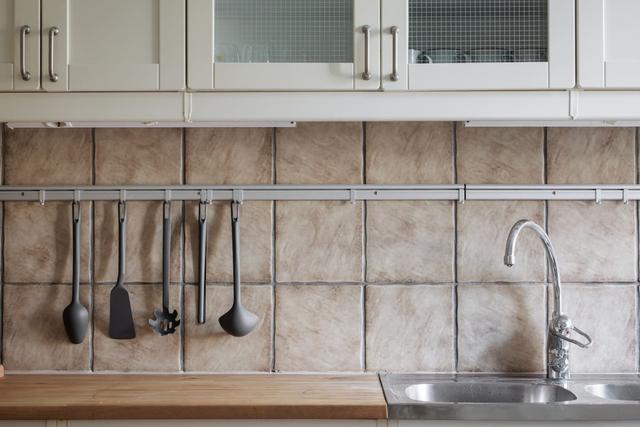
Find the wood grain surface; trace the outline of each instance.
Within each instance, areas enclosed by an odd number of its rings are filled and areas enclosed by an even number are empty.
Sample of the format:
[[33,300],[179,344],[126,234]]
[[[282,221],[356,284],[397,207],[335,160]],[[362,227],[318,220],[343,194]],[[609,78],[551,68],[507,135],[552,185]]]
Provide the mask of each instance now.
[[0,381],[0,419],[374,419],[384,419],[387,415],[386,403],[377,375],[334,376],[273,374],[269,375],[38,375],[8,375]]

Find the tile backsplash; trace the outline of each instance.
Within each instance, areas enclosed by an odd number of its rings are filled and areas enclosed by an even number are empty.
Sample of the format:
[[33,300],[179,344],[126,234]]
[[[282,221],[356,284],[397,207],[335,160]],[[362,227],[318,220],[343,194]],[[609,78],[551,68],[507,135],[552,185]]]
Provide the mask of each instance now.
[[[638,372],[638,204],[567,202],[504,201],[459,203],[432,201],[346,203],[318,202],[246,202],[241,213],[241,262],[245,305],[260,316],[259,326],[246,338],[233,338],[223,332],[216,319],[231,306],[231,238],[228,203],[213,203],[208,210],[209,229],[207,323],[199,326],[196,318],[197,204],[173,203],[172,303],[179,308],[182,324],[177,334],[159,338],[146,323],[161,299],[162,224],[160,203],[128,202],[127,280],[137,331],[136,340],[118,341],[108,338],[109,294],[117,275],[117,216],[114,202],[82,203],[82,296],[93,323],[83,345],[71,345],[65,337],[61,314],[71,295],[71,213],[69,203],[4,203],[2,214],[2,361],[8,371],[148,372],[302,372],[314,371],[545,372],[546,324],[551,296],[542,244],[530,233],[522,234],[516,267],[506,268],[501,261],[509,228],[519,219],[530,218],[547,228],[557,250],[563,279],[565,311],[579,327],[593,335],[592,349],[572,349],[572,371],[590,373]],[[456,123],[299,123],[296,128],[264,129],[4,129],[2,135],[3,183],[7,185],[248,184],[635,184],[638,180],[637,130],[632,128],[573,129],[513,128],[468,128]]]

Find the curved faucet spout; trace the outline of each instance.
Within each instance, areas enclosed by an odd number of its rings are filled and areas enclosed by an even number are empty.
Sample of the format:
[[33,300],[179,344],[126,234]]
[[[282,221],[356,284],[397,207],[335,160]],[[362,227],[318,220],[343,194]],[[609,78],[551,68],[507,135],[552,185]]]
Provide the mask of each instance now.
[[[548,235],[541,226],[530,220],[519,220],[512,228],[507,239],[504,262],[509,267],[515,266],[515,248],[520,232],[526,228],[533,230],[542,241],[546,250],[549,266],[552,276],[554,291],[554,304],[553,313],[548,325],[547,350],[547,374],[549,379],[568,379],[570,375],[569,364],[569,357],[570,343],[586,349],[593,343],[591,337],[587,334],[574,326],[569,318],[562,313],[561,282],[557,259],[554,248]],[[571,337],[571,332],[575,332],[583,337],[587,341],[581,342]]]
[[512,227],[507,240],[504,261],[505,265],[510,267],[514,266],[516,261],[515,256],[515,247],[519,236],[522,230],[528,228],[534,231],[542,241],[546,250],[549,266],[552,276],[554,292],[554,304],[553,315],[558,316],[562,315],[562,306],[561,283],[557,259],[554,248],[548,235],[543,228],[533,221],[529,220],[520,220]]

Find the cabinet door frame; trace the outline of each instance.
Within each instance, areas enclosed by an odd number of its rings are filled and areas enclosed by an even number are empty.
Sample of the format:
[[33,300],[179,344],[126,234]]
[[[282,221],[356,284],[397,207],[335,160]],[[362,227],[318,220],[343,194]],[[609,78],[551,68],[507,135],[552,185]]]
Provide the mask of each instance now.
[[[8,20],[13,24],[10,33],[12,38],[11,42],[13,46],[13,56],[9,62],[0,63],[0,91],[32,91],[40,89],[40,4],[39,0],[7,0],[9,4],[13,4],[13,16]],[[30,28],[30,32],[25,37],[25,49],[26,69],[31,75],[30,80],[23,80],[21,72],[21,28],[27,24]]]
[[[188,88],[196,90],[280,90],[284,91],[325,90],[377,90],[380,86],[380,33],[379,29],[380,15],[379,0],[354,0],[354,27],[353,31],[354,55],[353,63],[216,63],[214,58],[215,42],[215,0],[188,0],[188,24]],[[362,77],[365,70],[365,47],[363,28],[367,24],[370,28],[369,60],[371,77],[367,81]]]
[[[170,91],[181,90],[185,88],[186,49],[185,0],[156,0],[159,4],[159,13],[158,52],[159,64],[70,64],[70,52],[73,48],[69,34],[72,30],[69,20],[69,0],[42,0],[42,87],[48,91]],[[54,70],[58,77],[58,81],[51,81],[49,73],[50,30],[54,27],[59,28],[59,34],[54,37],[54,56],[53,60]]]
[[606,57],[607,24],[606,7],[606,0],[578,0],[578,83],[581,88],[590,89],[635,89],[640,88],[640,60],[616,61],[608,61]]
[[[474,63],[452,64],[408,64],[407,58],[409,23],[408,0],[382,0],[382,41],[383,69],[382,84],[384,90],[409,90],[413,91],[434,90],[522,90],[545,89],[568,89],[575,87],[575,7],[574,0],[548,0],[548,62],[532,63]],[[393,38],[391,27],[398,26],[398,42],[397,60],[398,80],[392,80],[393,60]]]

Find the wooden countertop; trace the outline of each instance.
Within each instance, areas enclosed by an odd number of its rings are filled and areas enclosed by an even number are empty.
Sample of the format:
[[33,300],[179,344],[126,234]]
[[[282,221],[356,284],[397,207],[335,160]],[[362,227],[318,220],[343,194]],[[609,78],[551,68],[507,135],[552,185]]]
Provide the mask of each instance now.
[[8,375],[0,380],[0,419],[375,419],[387,418],[386,402],[377,375],[344,376],[271,374],[271,375]]

